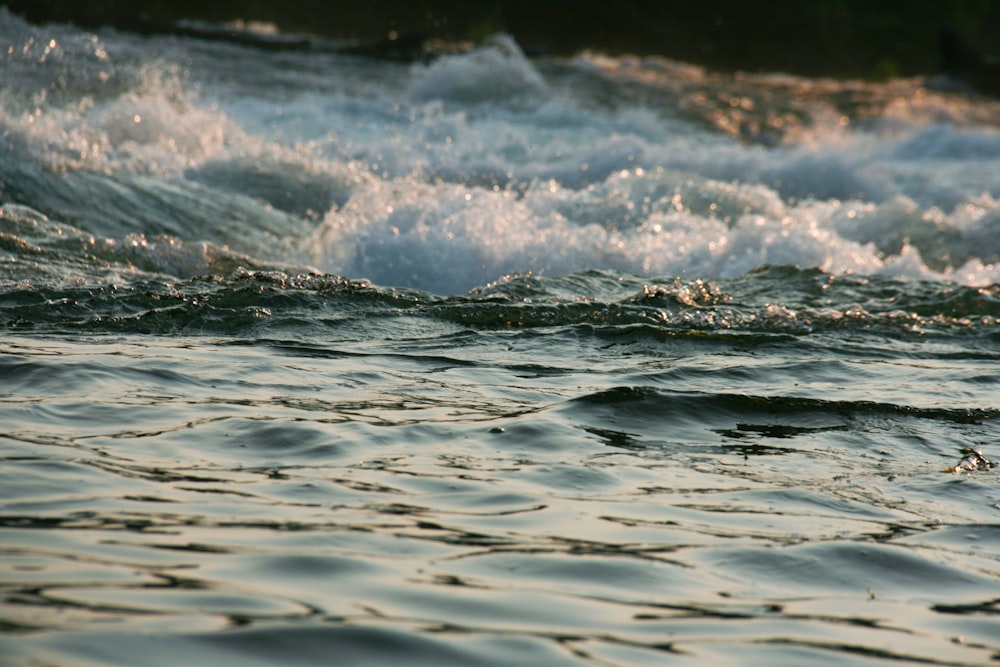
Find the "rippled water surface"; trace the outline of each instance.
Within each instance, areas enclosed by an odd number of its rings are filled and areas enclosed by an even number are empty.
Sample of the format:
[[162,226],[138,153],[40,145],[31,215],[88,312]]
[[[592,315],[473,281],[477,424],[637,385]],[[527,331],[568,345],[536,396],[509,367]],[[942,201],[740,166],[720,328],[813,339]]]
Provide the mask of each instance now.
[[997,102],[911,79],[875,84],[713,73],[656,58],[527,59],[508,37],[425,64],[383,63],[326,52],[268,53],[226,44],[31,25],[0,12],[4,43],[0,114],[0,654],[11,665],[665,665],[991,664],[1000,658],[1000,488],[997,483],[1000,337],[1000,139]]

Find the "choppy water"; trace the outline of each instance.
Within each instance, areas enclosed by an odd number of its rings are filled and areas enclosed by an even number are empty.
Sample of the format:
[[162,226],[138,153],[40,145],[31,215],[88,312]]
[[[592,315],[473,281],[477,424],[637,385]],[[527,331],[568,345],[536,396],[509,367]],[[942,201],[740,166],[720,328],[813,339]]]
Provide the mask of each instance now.
[[350,665],[987,664],[1000,658],[1000,497],[996,419],[1000,414],[1000,103],[916,79],[875,84],[754,75],[723,76],[657,58],[528,59],[506,38],[425,64],[383,63],[326,52],[266,53],[227,44],[30,25],[0,12],[0,201],[0,654],[12,665]]

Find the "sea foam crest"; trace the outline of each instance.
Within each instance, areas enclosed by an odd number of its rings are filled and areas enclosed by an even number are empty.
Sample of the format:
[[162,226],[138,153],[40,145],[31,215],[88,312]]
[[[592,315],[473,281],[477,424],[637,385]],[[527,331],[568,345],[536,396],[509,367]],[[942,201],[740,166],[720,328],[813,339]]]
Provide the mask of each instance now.
[[0,107],[0,123],[8,127],[6,133],[18,136],[18,146],[31,152],[35,159],[53,169],[85,169],[90,171],[171,174],[195,163],[223,154],[231,144],[250,141],[224,114],[198,103],[195,95],[181,84],[176,71],[150,66],[145,69],[137,86],[109,98],[85,97],[73,105],[41,106],[25,111]]
[[720,182],[681,172],[637,170],[616,172],[606,180],[580,189],[568,188],[554,180],[536,181],[526,189],[488,188],[451,183],[427,183],[414,176],[360,185],[342,207],[330,211],[319,229],[304,243],[308,258],[316,267],[333,273],[371,279],[377,284],[416,287],[443,294],[462,292],[513,272],[560,275],[596,268],[653,276],[737,277],[764,265],[782,264],[816,268],[833,273],[854,273],[955,280],[970,285],[991,284],[1000,277],[997,242],[988,239],[997,222],[995,201],[985,199],[973,210],[932,215],[901,195],[883,203],[809,199],[788,203],[764,185]]
[[[652,174],[617,175],[601,185],[581,190],[568,189],[553,181],[537,182],[524,192],[440,183],[432,185],[410,177],[360,187],[342,208],[329,212],[321,228],[306,242],[311,261],[323,271],[372,279],[376,284],[413,286],[441,293],[454,293],[487,283],[504,274],[527,271],[556,275],[600,267],[638,274],[738,276],[763,264],[797,264],[837,272],[875,272],[882,264],[876,247],[842,238],[828,224],[839,204],[816,202],[790,207],[765,197],[764,209],[773,215],[750,212],[723,219],[716,215],[717,206],[695,211],[685,205],[680,184],[692,177],[660,171]],[[620,214],[633,200],[633,192],[644,193],[656,182],[675,185],[628,223]],[[746,206],[759,186],[716,184],[716,194]]]
[[[309,262],[331,273],[452,294],[519,272],[554,275],[593,269],[708,278],[740,275],[765,264],[791,264],[834,272],[881,273],[987,284],[1000,276],[998,150],[996,125],[951,124],[903,111],[889,98],[916,85],[910,81],[886,86],[748,76],[724,78],[700,70],[650,61],[591,58],[575,71],[549,63],[533,64],[508,36],[496,36],[472,52],[442,57],[429,65],[387,69],[354,91],[354,60],[332,59],[320,70],[332,88],[288,79],[278,98],[256,79],[217,85],[217,72],[195,52],[166,50],[155,60],[105,49],[99,40],[57,38],[42,42],[36,28],[15,22],[6,29],[18,47],[0,60],[18,73],[16,87],[0,92],[0,148],[12,159],[0,164],[0,195],[77,224],[101,238],[148,239],[140,254],[170,256],[150,263],[183,274],[201,270],[203,241],[267,261]],[[725,124],[802,117],[775,145],[717,130],[717,111]],[[911,107],[938,112],[959,109],[952,98],[914,93]],[[857,94],[866,105],[849,118],[837,112],[836,100]],[[78,60],[86,63],[86,91],[56,85],[74,79]],[[636,81],[643,84],[641,103],[633,103]]]
[[512,38],[508,35],[498,34],[487,39],[480,47],[469,53],[442,57],[419,72],[409,91],[412,98],[419,101],[435,99],[442,99],[465,103],[498,103],[514,104],[527,101],[540,95],[548,89],[545,81]]

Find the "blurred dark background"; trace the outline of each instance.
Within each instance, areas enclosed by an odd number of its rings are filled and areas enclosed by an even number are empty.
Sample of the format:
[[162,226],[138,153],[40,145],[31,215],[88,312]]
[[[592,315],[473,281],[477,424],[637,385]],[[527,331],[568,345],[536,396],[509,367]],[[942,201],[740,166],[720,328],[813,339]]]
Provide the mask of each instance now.
[[502,1],[498,0],[203,0],[0,0],[0,4],[34,22],[65,21],[88,27],[107,25],[144,32],[167,31],[179,18],[220,22],[238,19],[273,22],[281,31],[376,43],[395,31],[399,36],[474,41],[497,31],[509,32],[531,54],[570,54],[586,48],[607,53],[657,54],[723,70],[778,71],[815,76],[879,78],[970,69],[989,76],[993,61],[1000,58],[1000,0],[573,0]]

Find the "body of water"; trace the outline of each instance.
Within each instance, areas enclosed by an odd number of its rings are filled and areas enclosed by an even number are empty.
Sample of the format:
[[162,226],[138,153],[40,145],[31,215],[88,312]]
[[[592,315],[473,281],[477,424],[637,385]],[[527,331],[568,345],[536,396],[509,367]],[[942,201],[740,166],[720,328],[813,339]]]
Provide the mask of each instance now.
[[579,56],[530,59],[504,35],[421,63],[386,62],[320,48],[269,51],[215,40],[33,25],[0,10],[0,650],[10,665],[669,665],[990,664],[1000,658],[1000,447],[1000,104],[946,80],[898,79],[883,83],[717,73],[661,58]]

